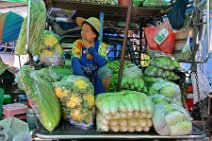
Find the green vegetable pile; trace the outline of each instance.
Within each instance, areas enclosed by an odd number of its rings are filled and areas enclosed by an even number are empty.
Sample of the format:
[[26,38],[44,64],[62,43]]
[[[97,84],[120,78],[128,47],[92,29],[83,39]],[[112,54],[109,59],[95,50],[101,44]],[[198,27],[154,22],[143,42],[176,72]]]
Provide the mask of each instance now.
[[125,76],[123,76],[122,79],[121,84],[121,88],[123,89],[132,90],[140,92],[142,92],[146,93],[147,91],[146,87],[145,86],[144,80],[140,77],[141,78],[132,78]]
[[[118,76],[120,64],[119,60],[114,60],[116,61],[110,61],[107,63],[107,67],[111,69],[112,75],[112,77],[110,85],[108,89],[108,92],[115,92],[117,87]],[[131,64],[131,62],[126,60],[124,62],[124,68],[126,68],[128,64]]]
[[[173,104],[182,105],[181,98],[181,91],[178,85],[173,82],[167,81],[161,81],[154,83],[151,87],[149,93],[151,95],[152,99],[152,102],[153,100],[154,104],[171,104],[171,103]],[[161,100],[158,100],[159,99]]]
[[174,81],[178,80],[180,77],[173,71],[163,69],[155,67],[156,66],[148,66],[146,70],[144,72],[145,75],[155,77],[161,77],[161,78],[169,80]]
[[166,7],[170,5],[169,0],[146,0],[143,2],[143,6],[145,7],[149,7],[160,8]]

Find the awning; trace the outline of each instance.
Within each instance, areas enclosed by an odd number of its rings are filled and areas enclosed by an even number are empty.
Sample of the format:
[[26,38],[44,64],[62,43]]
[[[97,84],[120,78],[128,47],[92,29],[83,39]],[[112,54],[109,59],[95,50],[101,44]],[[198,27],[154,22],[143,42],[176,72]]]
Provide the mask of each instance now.
[[20,28],[21,29],[24,18],[21,16],[13,12],[6,12],[8,13],[4,13],[0,14],[0,41],[9,42],[16,40],[17,40],[20,32]]
[[16,2],[18,1],[13,2],[9,2],[0,0],[0,9],[10,8],[17,7],[27,6],[28,4],[28,2]]

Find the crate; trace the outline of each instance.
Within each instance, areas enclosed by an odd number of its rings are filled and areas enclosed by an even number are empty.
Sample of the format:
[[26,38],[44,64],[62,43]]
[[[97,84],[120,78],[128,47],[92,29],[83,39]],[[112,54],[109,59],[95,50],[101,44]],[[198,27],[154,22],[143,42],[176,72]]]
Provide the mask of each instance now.
[[11,117],[19,115],[26,115],[27,109],[28,109],[27,105],[20,103],[12,103],[14,104],[9,104],[3,105],[3,112],[4,118]]

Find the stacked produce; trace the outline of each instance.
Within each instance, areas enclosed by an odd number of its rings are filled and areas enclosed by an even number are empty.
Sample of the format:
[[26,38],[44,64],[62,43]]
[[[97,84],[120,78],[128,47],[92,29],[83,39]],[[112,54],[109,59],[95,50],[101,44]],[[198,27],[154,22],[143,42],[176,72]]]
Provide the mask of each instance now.
[[154,77],[158,77],[163,78],[165,79],[174,81],[179,79],[179,76],[173,71],[178,70],[179,70],[179,63],[174,59],[170,57],[166,56],[162,57],[162,56],[160,57],[156,57],[152,59],[151,58],[150,64],[144,72],[145,75],[147,76]]
[[146,94],[147,90],[145,86],[144,81],[142,77],[142,70],[137,66],[134,64],[129,64],[123,71],[123,75],[121,83],[121,88],[124,89],[132,90],[141,92],[145,92]]
[[[107,67],[111,69],[112,75],[112,77],[109,88],[108,87],[108,92],[114,92],[116,91],[118,76],[120,65],[120,61],[118,60],[114,60],[116,61],[110,61],[107,63]],[[131,62],[125,60],[124,63],[124,67],[125,69],[127,65],[131,63]]]
[[62,48],[59,42],[59,40],[55,34],[49,31],[45,31],[45,32],[42,39],[42,47],[40,47],[38,55],[39,55],[39,60],[43,63],[48,66],[53,65],[53,66],[55,65],[59,65],[63,63],[63,53]]
[[[76,0],[78,1],[89,3],[98,4],[106,4],[113,5],[117,5],[117,1],[116,0]],[[77,1],[75,0],[73,0],[75,1]]]
[[153,106],[150,98],[146,95],[142,93],[133,91],[121,91],[123,92],[109,93],[105,93],[97,96],[95,103],[95,104],[97,108],[97,118],[96,116],[97,129],[98,131],[109,132],[109,131],[116,132],[139,132],[143,131],[147,132],[149,131],[151,126],[152,126],[152,122]]
[[146,7],[152,7],[157,8],[166,7],[170,5],[169,1],[165,0],[146,0],[143,2],[143,6]]
[[168,135],[173,136],[190,134],[192,130],[192,125],[191,120],[192,120],[190,116],[188,111],[182,107],[174,104],[166,105],[159,104],[154,106],[154,113],[152,119],[154,128],[156,132],[160,135]]
[[35,107],[36,113],[36,115],[40,121],[44,128],[50,131],[54,130],[55,128],[59,123],[61,116],[61,107],[58,99],[55,94],[54,89],[50,81],[51,77],[48,73],[48,71],[42,70],[42,72],[39,71],[41,70],[33,70],[35,69],[29,66],[22,66],[18,74],[19,78],[19,80],[28,97],[33,103]]
[[165,69],[168,70],[179,70],[180,68],[180,66],[176,59],[175,59],[170,55],[162,55],[158,54],[160,55],[155,55],[155,56],[150,62],[151,65],[156,67],[159,68]]
[[167,81],[159,81],[155,83],[151,86],[151,87],[149,92],[151,96],[152,100],[154,104],[173,104],[182,105],[181,96],[181,91],[178,85],[173,82]]
[[[141,59],[140,63],[142,67],[147,67],[150,63],[150,56],[149,56],[145,54],[141,54]],[[134,1],[133,0],[133,2],[134,2]]]
[[46,12],[45,3],[42,1],[44,0],[33,0],[31,3],[30,21],[29,38],[28,49],[26,49],[25,43],[26,45],[27,29],[27,18],[25,18],[18,38],[17,44],[15,48],[15,54],[23,55],[26,54],[30,53],[32,56],[37,55],[40,47],[42,47],[42,43],[41,43],[44,32],[46,20]]
[[148,66],[146,70],[144,71],[145,75],[155,77],[159,77],[169,80],[174,81],[179,79],[179,77],[174,71],[168,70],[163,69],[155,67],[156,66]]
[[176,81],[177,80],[180,78],[177,74],[177,73],[175,72],[180,70],[180,66],[178,62],[170,55],[156,54],[153,59],[150,60],[150,64],[146,69],[144,72],[145,76],[144,74],[143,78],[145,81],[146,86],[148,90],[149,90],[153,83],[162,80]]
[[70,124],[74,125],[80,128],[86,129],[92,126],[93,125],[94,97],[94,89],[92,84],[86,77],[71,75],[69,76],[65,76],[61,81],[54,83],[55,89],[56,94],[60,101],[62,106],[63,113],[63,117],[70,122]]

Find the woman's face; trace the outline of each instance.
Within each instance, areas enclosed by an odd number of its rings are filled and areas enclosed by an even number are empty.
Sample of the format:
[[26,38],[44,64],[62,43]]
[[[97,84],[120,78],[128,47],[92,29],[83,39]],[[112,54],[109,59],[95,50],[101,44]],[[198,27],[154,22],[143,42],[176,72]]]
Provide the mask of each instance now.
[[84,23],[82,27],[81,34],[82,39],[86,40],[91,43],[92,42],[94,42],[96,36],[95,31],[94,33],[90,25],[86,23]]

